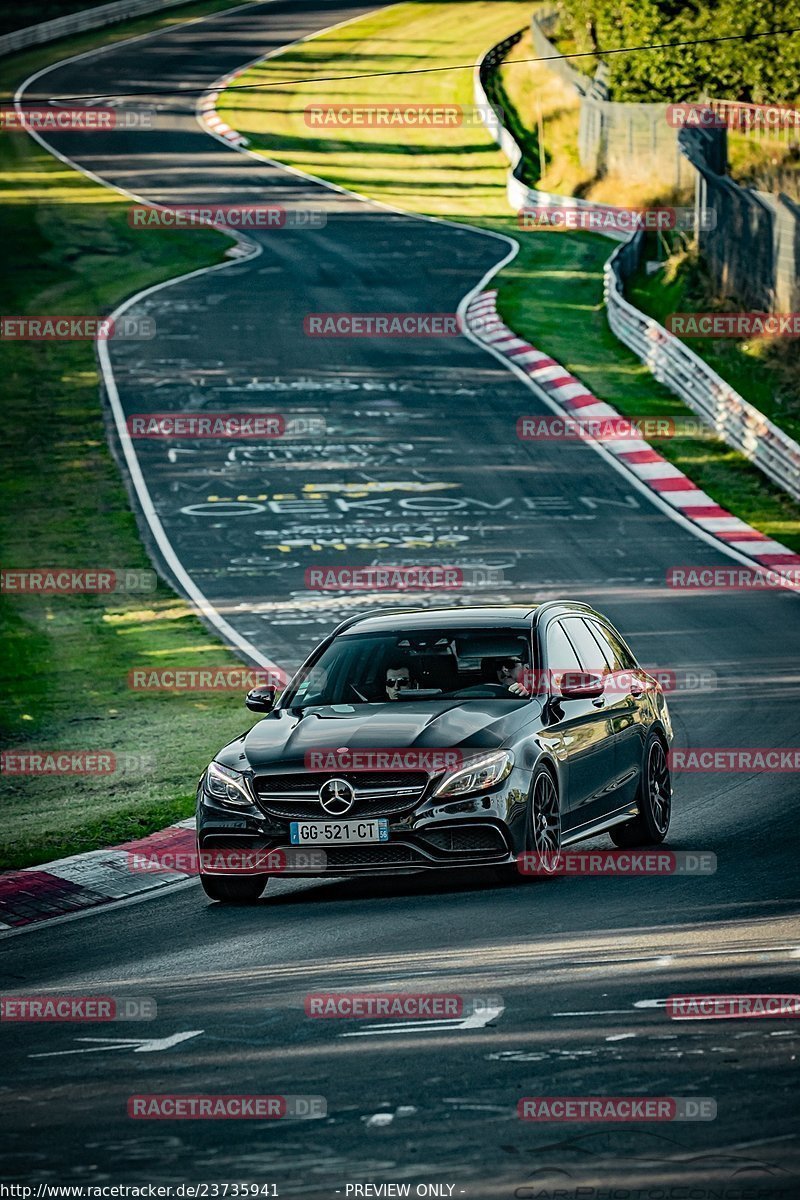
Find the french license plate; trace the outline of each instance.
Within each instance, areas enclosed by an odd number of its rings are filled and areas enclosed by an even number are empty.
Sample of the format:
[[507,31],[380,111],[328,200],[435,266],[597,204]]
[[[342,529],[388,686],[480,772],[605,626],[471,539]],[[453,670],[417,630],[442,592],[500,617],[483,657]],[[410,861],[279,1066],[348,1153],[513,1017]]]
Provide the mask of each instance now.
[[389,828],[387,819],[322,823],[316,822],[294,821],[290,823],[290,840],[293,845],[315,844],[320,845],[339,845],[355,843],[377,843],[389,840]]

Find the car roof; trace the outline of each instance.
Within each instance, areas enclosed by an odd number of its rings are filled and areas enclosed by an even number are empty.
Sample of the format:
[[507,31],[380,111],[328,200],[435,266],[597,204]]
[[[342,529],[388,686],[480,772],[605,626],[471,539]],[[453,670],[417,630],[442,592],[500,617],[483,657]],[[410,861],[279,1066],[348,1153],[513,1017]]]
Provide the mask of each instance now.
[[464,605],[460,606],[418,609],[401,609],[373,611],[349,618],[338,627],[336,633],[353,633],[390,632],[398,629],[399,624],[404,629],[423,629],[438,628],[445,624],[453,628],[498,627],[512,627],[529,628],[534,617],[541,610],[553,608],[558,611],[591,612],[589,606],[581,602],[568,600],[557,600],[538,604],[477,606]]

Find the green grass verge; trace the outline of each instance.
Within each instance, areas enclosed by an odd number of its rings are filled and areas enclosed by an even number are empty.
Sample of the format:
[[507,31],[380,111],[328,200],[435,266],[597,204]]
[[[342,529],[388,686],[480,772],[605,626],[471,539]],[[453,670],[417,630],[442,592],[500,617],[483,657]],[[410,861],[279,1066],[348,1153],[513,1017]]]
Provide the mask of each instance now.
[[[195,780],[214,750],[252,722],[238,694],[133,692],[126,684],[130,668],[213,665],[237,662],[168,587],[160,584],[155,592],[137,596],[0,596],[0,623],[6,646],[0,677],[4,697],[3,744],[6,748],[101,750],[153,756],[151,765],[110,776],[7,776],[3,777],[2,867],[21,867],[142,835],[192,813]],[[123,483],[106,443],[93,345],[85,342],[40,343],[4,341],[0,346],[6,401],[1,436],[4,470],[0,532],[3,567],[149,567]],[[104,313],[135,290],[221,260],[231,241],[210,230],[132,230],[126,220],[127,200],[63,165],[23,133],[0,134],[0,213],[6,268],[0,287],[0,310],[5,314]],[[22,54],[2,64],[0,86],[8,93],[35,69],[90,47],[231,6],[209,3],[177,9],[172,20],[163,13]]]
[[[524,26],[531,11],[523,0],[467,0],[463,3],[411,3],[389,8],[294,46],[278,56],[256,65],[236,82],[253,89],[237,91],[235,86],[223,94],[217,109],[223,118],[250,137],[252,147],[314,174],[396,206],[454,218],[506,217],[508,210],[503,193],[507,161],[487,135],[478,115],[473,113],[472,65],[481,51]],[[468,117],[465,123],[420,128],[315,126],[308,107],[323,104],[366,104],[383,103],[462,104]],[[337,82],[334,76],[378,72],[412,72],[429,67],[458,69],[419,74],[400,74]],[[305,81],[299,86],[275,86],[286,79]],[[313,76],[324,75],[326,82],[316,83]]]
[[[257,65],[236,83],[261,86],[237,93],[235,86],[221,95],[219,110],[223,118],[250,138],[252,149],[363,194],[420,213],[444,216],[512,234],[519,233],[505,197],[507,163],[479,124],[438,129],[314,127],[308,123],[307,107],[323,103],[473,103],[472,72],[463,70],[317,83],[313,77],[450,66],[474,62],[479,54],[529,22],[530,10],[526,3],[466,0],[462,3],[405,3],[292,47],[288,52]],[[608,330],[602,302],[602,269],[611,249],[609,241],[590,234],[520,233],[518,256],[497,278],[500,314],[517,332],[561,362],[602,398],[629,416],[667,415],[691,430],[696,418],[679,400],[657,382]],[[707,435],[663,440],[658,448],[718,502],[767,534],[800,551],[800,510],[742,457],[717,439]],[[524,93],[512,82],[514,67],[504,78],[507,103]],[[551,101],[554,114],[560,105],[557,96]]]

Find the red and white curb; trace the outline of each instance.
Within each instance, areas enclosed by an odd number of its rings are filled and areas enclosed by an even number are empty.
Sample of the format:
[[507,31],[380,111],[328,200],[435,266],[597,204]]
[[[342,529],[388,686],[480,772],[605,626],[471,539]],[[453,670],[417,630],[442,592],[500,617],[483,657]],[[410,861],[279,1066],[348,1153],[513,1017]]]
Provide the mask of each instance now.
[[110,903],[192,878],[197,873],[189,870],[160,870],[156,873],[135,869],[135,860],[145,858],[155,862],[192,861],[196,848],[195,821],[193,817],[147,837],[113,847],[76,855],[38,866],[0,874],[0,934]]
[[216,112],[216,104],[222,91],[231,84],[242,69],[215,82],[215,90],[204,94],[197,107],[197,114],[204,126],[213,134],[235,146],[245,147],[250,143],[247,138],[227,124]]
[[726,547],[752,560],[754,566],[771,571],[785,580],[787,587],[797,586],[800,579],[800,556],[724,509],[644,440],[626,433],[626,419],[610,405],[594,396],[581,381],[553,359],[512,332],[499,317],[496,310],[496,289],[477,293],[466,308],[465,323],[473,336],[523,371],[567,417],[584,419],[614,418],[615,436],[602,439],[602,446],[612,454],[618,463],[685,518]]

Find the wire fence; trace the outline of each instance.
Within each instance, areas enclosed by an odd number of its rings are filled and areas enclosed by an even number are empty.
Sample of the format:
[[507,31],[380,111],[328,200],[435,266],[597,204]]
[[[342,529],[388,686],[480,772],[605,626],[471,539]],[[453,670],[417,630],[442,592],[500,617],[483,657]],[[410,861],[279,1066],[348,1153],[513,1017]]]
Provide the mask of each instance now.
[[725,130],[684,129],[680,130],[679,141],[682,153],[697,173],[697,205],[715,212],[713,227],[698,229],[699,249],[716,295],[741,303],[749,309],[772,313],[796,311],[800,302],[800,207],[785,194],[772,195],[739,185],[719,169],[725,161],[724,145]]
[[547,35],[552,29],[557,18],[556,10],[544,10],[532,15],[531,29],[535,57],[554,60],[544,65],[575,90],[580,99],[578,150],[580,164],[596,175],[618,174],[629,180],[646,179],[674,189],[685,189],[694,183],[694,174],[679,148],[678,129],[669,122],[668,104],[620,102],[608,100],[607,70],[601,63],[592,79],[571,67],[565,60],[556,58],[560,52]]
[[[698,100],[697,106],[609,102],[602,63],[591,80],[564,61],[556,58],[545,65],[576,90],[580,104],[578,147],[580,163],[599,177],[612,173],[630,180],[645,177],[683,190],[694,187],[696,211],[714,213],[713,222],[697,221],[698,245],[716,294],[758,311],[777,313],[797,311],[800,306],[800,207],[786,192],[768,193],[740,185],[727,175],[728,127],[759,143],[775,136],[788,146],[800,139],[800,111],[783,105],[752,105],[717,99]],[[532,17],[532,39],[537,57],[550,58],[560,53],[549,37],[559,14],[553,9],[538,10]],[[711,118],[697,127],[678,123],[670,108],[692,108],[695,115]]]

